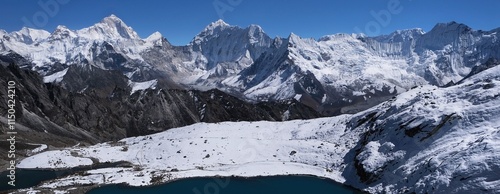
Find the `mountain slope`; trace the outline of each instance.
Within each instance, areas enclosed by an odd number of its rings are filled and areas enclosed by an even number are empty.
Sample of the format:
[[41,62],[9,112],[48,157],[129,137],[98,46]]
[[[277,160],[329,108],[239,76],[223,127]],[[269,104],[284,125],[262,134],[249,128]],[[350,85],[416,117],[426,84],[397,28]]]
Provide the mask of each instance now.
[[[250,104],[217,90],[212,90],[204,92],[168,89],[153,89],[145,87],[134,90],[134,85],[129,85],[127,77],[118,71],[109,71],[90,66],[84,66],[72,65],[67,68],[67,77],[65,88],[53,83],[45,83],[41,76],[35,72],[18,68],[27,61],[19,55],[11,54],[0,56],[0,83],[6,85],[8,81],[16,81],[16,127],[19,131],[18,137],[19,141],[18,151],[26,149],[32,149],[37,144],[59,147],[72,146],[78,144],[85,145],[120,139],[127,137],[150,134],[199,122],[246,121],[265,120],[278,121],[294,119],[306,119],[315,118],[322,116],[312,109],[292,100],[277,102]],[[6,115],[2,115],[0,119],[2,131],[0,135],[8,140]],[[8,108],[7,101],[1,101],[0,106],[0,111],[7,112]],[[0,95],[7,96],[7,90],[1,90]],[[8,164],[8,161],[0,161],[0,165]],[[1,153],[8,150],[0,149]],[[4,139],[1,144],[7,143]],[[94,85],[88,83],[99,83]],[[71,92],[75,90],[80,92]]]
[[445,88],[440,88],[432,86],[423,86],[402,94],[397,97],[374,108],[357,117],[358,122],[351,122],[359,128],[366,131],[357,146],[345,157],[345,161],[351,161],[344,174],[347,178],[347,182],[377,193],[385,192],[446,193],[478,193],[482,192],[493,193],[499,192],[500,175],[498,171],[500,167],[499,160],[500,145],[498,141],[500,137],[500,124],[498,120],[500,94],[498,88],[500,81],[500,68],[496,66],[465,79],[461,84]]
[[[357,114],[301,121],[273,122],[227,122],[215,124],[197,124],[143,137],[128,138],[119,141],[87,147],[71,148],[41,153],[22,161],[19,166],[23,168],[60,168],[96,164],[89,158],[98,158],[100,162],[129,162],[133,167],[108,168],[92,170],[42,184],[34,190],[71,187],[82,183],[109,184],[151,185],[187,177],[210,176],[264,176],[298,174],[313,175],[332,179],[372,193],[500,193],[500,140],[500,65],[490,65],[491,67],[467,78],[459,84],[448,87],[422,86],[403,93],[384,103]],[[155,152],[144,152],[145,148]],[[64,161],[59,164],[52,161]]]

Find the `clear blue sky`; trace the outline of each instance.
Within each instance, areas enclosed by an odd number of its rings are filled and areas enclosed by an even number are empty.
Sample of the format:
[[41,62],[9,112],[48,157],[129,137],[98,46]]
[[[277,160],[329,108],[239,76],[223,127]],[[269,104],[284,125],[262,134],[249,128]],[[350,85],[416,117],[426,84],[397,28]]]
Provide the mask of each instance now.
[[[221,18],[229,24],[245,27],[251,24],[257,24],[263,27],[264,31],[272,37],[278,36],[285,37],[292,32],[302,37],[309,37],[318,38],[324,35],[339,33],[355,33],[362,32],[371,36],[390,33],[398,29],[405,29],[418,27],[428,31],[437,23],[455,21],[466,24],[475,29],[488,30],[500,27],[500,1],[494,0],[385,0],[313,0],[306,1],[292,0],[164,0],[145,1],[133,0],[123,1],[119,0],[3,0],[0,21],[0,28],[9,32],[20,29],[26,25],[37,28],[42,28],[51,32],[60,24],[73,29],[79,29],[90,26],[107,16],[115,14],[136,30],[141,37],[145,38],[155,31],[159,31],[171,42],[175,45],[185,45],[208,24]],[[59,2],[57,12],[51,12],[55,7],[51,5],[47,12],[39,3]],[[378,21],[373,13],[378,13],[380,17]],[[390,20],[386,17],[388,12],[390,16]],[[392,7],[387,5],[392,3]]]

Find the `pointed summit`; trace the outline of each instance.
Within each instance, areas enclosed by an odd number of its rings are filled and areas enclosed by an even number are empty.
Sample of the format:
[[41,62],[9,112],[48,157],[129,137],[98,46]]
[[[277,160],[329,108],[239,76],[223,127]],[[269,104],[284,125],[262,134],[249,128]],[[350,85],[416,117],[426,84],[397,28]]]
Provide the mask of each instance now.
[[213,27],[222,26],[231,26],[225,22],[221,19],[218,20],[210,24],[210,26],[215,26]]
[[58,25],[54,31],[54,32],[51,33],[49,38],[48,39],[53,41],[54,40],[59,40],[64,39],[70,37],[75,37],[77,36],[74,31],[71,30],[66,27],[67,26],[62,25]]
[[292,32],[288,37],[287,39],[288,39],[289,46],[298,47],[306,46],[309,45],[316,44],[316,40],[312,38],[304,38],[297,35]]
[[124,23],[120,18],[119,19],[116,15],[112,14],[111,15],[102,19],[100,23],[109,24],[114,24],[121,23],[125,24]]
[[72,32],[72,30],[71,30],[65,26],[63,25],[58,25],[52,34],[58,34],[64,32]]
[[397,30],[388,35],[383,35],[375,37],[373,38],[381,42],[402,42],[414,40],[419,38],[426,33],[420,28],[415,28],[411,29]]
[[105,18],[106,20],[106,18],[115,19],[122,20],[115,15],[116,14],[111,14],[111,15]]
[[203,31],[209,34],[215,30],[217,29],[222,30],[232,26],[228,24],[221,19],[217,20],[218,21],[213,22],[206,27]]
[[418,45],[422,48],[433,50],[443,49],[446,45],[456,45],[454,46],[462,45],[462,41],[467,39],[468,36],[472,35],[473,30],[468,26],[464,24],[458,23],[453,21],[448,23],[439,23],[432,28],[429,32],[425,33],[418,41]]
[[195,37],[191,43],[199,44],[199,43],[215,34],[219,34],[221,32],[225,30],[230,29],[238,28],[239,27],[229,25],[221,19],[217,20],[218,21],[213,22],[204,28],[204,30],[202,31],[196,36]]
[[252,24],[247,28],[254,30],[261,31],[263,32],[263,30],[261,26],[260,25]]
[[252,24],[248,27],[247,28],[249,32],[249,35],[252,36],[260,34],[265,34],[265,33],[261,26],[253,24]]
[[160,32],[156,31],[147,38],[146,39],[146,40],[151,41],[157,40],[163,38],[162,34]]
[[439,23],[434,26],[431,31],[438,32],[455,31],[466,30],[468,31],[473,30],[470,27],[464,24],[455,22],[456,21],[451,21],[453,22],[443,23]]
[[288,39],[290,42],[294,42],[299,41],[302,39],[301,37],[297,35],[292,32],[291,32],[288,37]]
[[257,43],[261,45],[268,45],[271,43],[271,39],[264,31],[259,25],[255,25],[253,24],[251,25],[245,29],[247,32],[249,38],[249,42],[253,44],[255,44]]
[[44,30],[28,28],[29,27],[23,27],[21,30],[10,33],[11,36],[15,39],[26,44],[30,44],[41,41],[49,37],[50,35],[50,33]]
[[128,26],[119,18],[113,14],[103,19],[98,23],[90,27],[79,30],[83,36],[87,36],[93,39],[110,39],[114,40],[121,39],[141,39],[137,34],[132,28]]

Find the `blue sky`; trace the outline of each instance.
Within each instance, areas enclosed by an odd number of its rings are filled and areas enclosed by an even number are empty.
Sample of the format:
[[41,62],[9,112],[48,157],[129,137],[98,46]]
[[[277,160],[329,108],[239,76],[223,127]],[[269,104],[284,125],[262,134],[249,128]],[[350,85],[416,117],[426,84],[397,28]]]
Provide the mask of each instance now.
[[357,33],[362,32],[371,36],[390,33],[398,29],[405,29],[418,27],[428,31],[437,23],[455,21],[466,24],[475,29],[488,30],[500,27],[500,0],[484,0],[480,1],[464,0],[370,0],[311,0],[307,1],[289,0],[171,0],[152,0],[148,1],[130,0],[124,1],[114,0],[2,0],[2,13],[0,17],[0,28],[9,32],[20,29],[24,26],[42,28],[51,32],[60,24],[73,29],[79,29],[90,26],[107,16],[115,14],[136,30],[141,37],[145,38],[155,31],[159,31],[171,42],[175,45],[185,45],[208,24],[221,18],[229,24],[245,27],[251,24],[257,24],[263,27],[264,31],[272,37],[278,36],[285,37],[292,32],[302,37],[318,38],[324,35],[339,33]]

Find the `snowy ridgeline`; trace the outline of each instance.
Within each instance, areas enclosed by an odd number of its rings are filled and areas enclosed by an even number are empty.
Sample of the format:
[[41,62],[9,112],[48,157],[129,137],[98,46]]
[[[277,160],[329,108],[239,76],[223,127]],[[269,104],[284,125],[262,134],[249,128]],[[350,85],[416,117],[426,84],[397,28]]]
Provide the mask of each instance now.
[[[286,38],[271,38],[258,25],[251,25],[245,28],[230,25],[220,20],[209,25],[193,38],[192,42],[184,46],[173,46],[157,31],[145,39],[140,38],[134,30],[118,17],[112,15],[89,27],[78,30],[72,30],[60,25],[52,32],[26,28],[10,33],[0,30],[0,53],[15,52],[32,62],[28,67],[44,76],[44,82],[64,82],[67,69],[58,66],[84,65],[86,64],[106,70],[119,70],[133,82],[143,82],[158,79],[165,76],[188,87],[202,90],[215,89],[229,92],[233,95],[256,101],[283,100],[292,98],[298,94],[303,94],[306,101],[310,94],[316,103],[324,105],[332,105],[346,102],[351,105],[372,97],[404,92],[414,86],[425,84],[443,85],[460,80],[469,73],[471,69],[491,58],[500,58],[500,28],[488,31],[474,30],[465,25],[454,22],[439,24],[426,33],[419,29],[398,30],[391,34],[375,37],[367,37],[361,34],[337,34],[324,36],[317,40],[298,36],[292,33]],[[297,83],[303,89],[297,90]]]
[[429,193],[500,193],[500,122],[500,65],[471,77],[458,85],[445,88],[426,86],[415,88],[366,111],[357,114],[310,120],[299,120],[283,122],[228,122],[211,124],[201,123],[174,129],[148,136],[129,138],[116,142],[44,152],[22,160],[18,168],[68,168],[100,162],[130,162],[134,167],[105,168],[44,183],[33,189],[70,187],[80,184],[106,184],[123,183],[140,186],[182,178],[205,176],[258,176],[302,174],[324,177],[374,193],[400,193],[404,192]]

